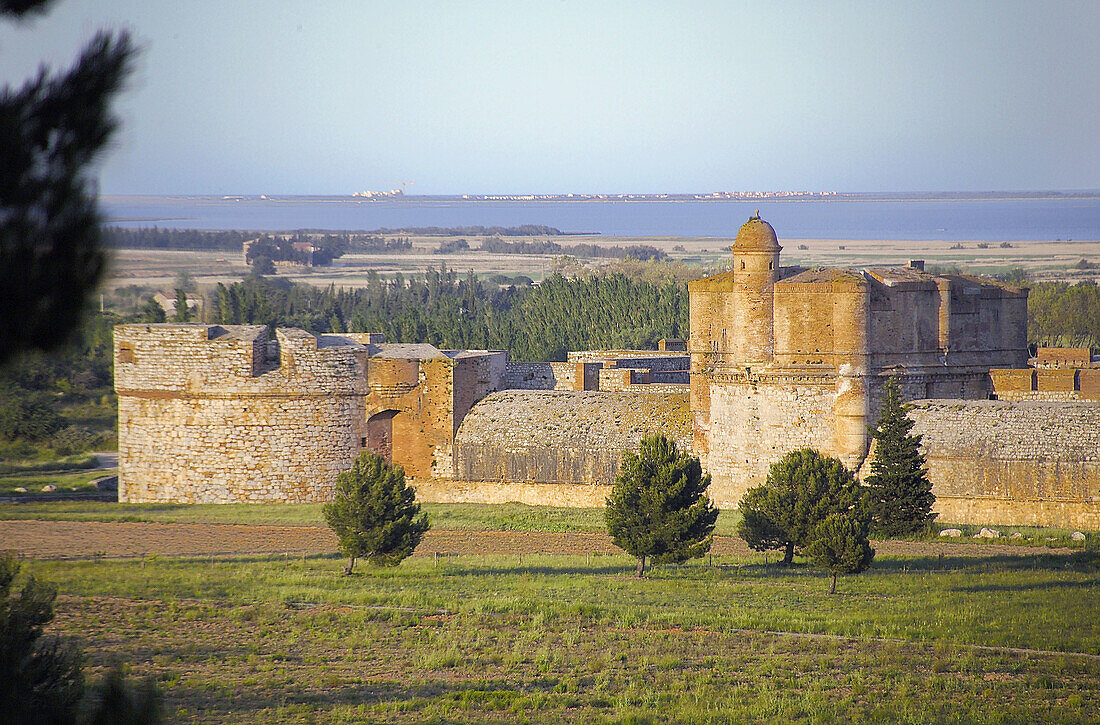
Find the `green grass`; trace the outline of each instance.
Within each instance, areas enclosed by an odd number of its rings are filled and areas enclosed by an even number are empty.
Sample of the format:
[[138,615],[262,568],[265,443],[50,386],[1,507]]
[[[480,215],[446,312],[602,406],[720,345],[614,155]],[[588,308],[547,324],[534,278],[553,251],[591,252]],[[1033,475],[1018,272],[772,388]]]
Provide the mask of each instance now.
[[58,472],[95,468],[98,464],[98,459],[93,455],[86,452],[72,455],[59,457],[54,455],[45,456],[39,459],[0,462],[0,475],[6,476],[23,474],[27,473]]
[[[131,504],[96,502],[29,502],[18,504],[0,504],[0,520],[26,519],[106,521],[142,521],[147,522],[325,526],[320,504]],[[584,532],[606,532],[602,508],[579,509],[519,504],[442,504],[424,503],[422,509],[429,514],[433,528],[438,530]],[[922,541],[945,541],[957,543],[1084,548],[1088,543],[1070,540],[1070,529],[1015,526],[993,526],[1003,534],[999,539],[973,539],[982,526],[937,523],[928,534],[911,538]],[[48,483],[67,488],[106,475],[105,471],[94,475],[80,474],[71,478],[43,476],[32,479],[0,477],[0,492],[6,492],[19,485],[35,493]],[[714,533],[725,536],[736,536],[741,515],[735,508],[721,511]],[[956,539],[940,538],[937,533],[944,528],[960,528],[964,535]],[[1085,532],[1088,540],[1100,545],[1100,532]],[[1023,538],[1011,539],[1014,532],[1020,532]]]
[[[302,525],[325,526],[321,504],[134,504],[91,502],[31,502],[22,504],[0,505],[0,520],[27,519],[51,520],[136,521],[171,523],[202,523],[270,525]],[[426,503],[421,506],[429,514],[433,528],[443,530],[499,531],[606,532],[602,508],[577,509],[519,504],[438,504]],[[716,529],[719,535],[735,535],[739,512],[731,510],[720,513]]]
[[885,722],[1088,722],[1100,706],[1100,661],[1079,656],[978,649],[981,645],[1100,654],[1100,560],[1094,552],[968,559],[884,558],[862,576],[841,578],[837,596],[827,595],[828,575],[808,567],[765,568],[754,558],[719,558],[713,568],[700,563],[658,569],[644,581],[632,578],[629,557],[545,556],[502,557],[415,557],[390,570],[364,566],[356,577],[339,577],[342,560],[336,557],[58,561],[28,563],[35,576],[56,583],[63,592],[56,629],[79,638],[96,669],[119,657],[160,682],[170,721],[207,722],[788,722],[874,721]]
[[[105,470],[90,470],[92,471],[54,473],[50,472],[34,472],[0,475],[0,495],[21,495],[15,488],[25,488],[28,494],[42,493],[43,486],[54,485],[61,492],[95,492],[93,481],[113,473]],[[9,518],[6,513],[11,512],[11,518],[29,518],[20,514],[25,512],[23,506],[40,506],[48,512],[53,507],[62,506],[64,502],[45,502],[38,504],[14,504],[0,505],[0,518]]]

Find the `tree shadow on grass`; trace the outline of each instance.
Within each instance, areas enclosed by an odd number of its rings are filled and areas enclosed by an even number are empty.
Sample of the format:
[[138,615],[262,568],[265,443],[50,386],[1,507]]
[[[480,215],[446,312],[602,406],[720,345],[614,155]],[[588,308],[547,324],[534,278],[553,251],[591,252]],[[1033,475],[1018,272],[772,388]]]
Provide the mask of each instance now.
[[1093,589],[1100,586],[1100,580],[1094,579],[1080,581],[1049,581],[1012,584],[979,584],[967,586],[955,587],[951,591],[972,593],[985,592],[1018,592],[1032,590],[1077,589]]
[[919,573],[953,571],[990,572],[1021,571],[1096,571],[1098,566],[1087,558],[1073,553],[1065,554],[1051,554],[1019,555],[994,555],[982,557],[962,556],[930,556],[875,559],[871,569],[883,572],[912,572]]
[[500,575],[511,576],[520,575],[543,576],[575,575],[590,576],[613,576],[627,574],[633,576],[634,565],[597,564],[589,566],[584,565],[580,566],[520,565],[505,567],[479,566],[473,565],[468,566],[455,564],[450,562],[440,565],[440,572],[448,576],[469,576]]
[[368,706],[389,703],[406,703],[418,700],[450,702],[468,715],[486,709],[506,709],[513,700],[527,697],[532,694],[549,692],[558,682],[552,678],[522,684],[495,679],[467,680],[424,680],[414,684],[393,680],[350,683],[332,687],[321,685],[296,688],[293,684],[282,690],[259,684],[235,689],[230,696],[204,688],[193,687],[177,688],[167,694],[174,704],[200,710],[206,717],[232,714],[235,718],[247,713],[284,708],[307,709],[315,713],[340,707]]

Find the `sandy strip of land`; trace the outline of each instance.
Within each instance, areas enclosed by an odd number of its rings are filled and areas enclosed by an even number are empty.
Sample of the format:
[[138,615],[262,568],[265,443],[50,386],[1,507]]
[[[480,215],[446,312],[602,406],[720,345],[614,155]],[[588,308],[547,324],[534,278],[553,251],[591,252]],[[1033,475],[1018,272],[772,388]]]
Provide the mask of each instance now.
[[[173,523],[15,520],[0,522],[0,549],[13,550],[27,557],[48,559],[106,557],[243,555],[252,554],[329,554],[338,551],[336,536],[326,527]],[[451,554],[609,554],[619,552],[606,534],[490,531],[453,531],[431,530],[416,551],[416,555]],[[1021,546],[946,542],[919,542],[888,541],[874,543],[877,553],[886,555],[969,557],[1004,556],[1025,556],[1046,553],[1068,553],[1068,550]],[[750,554],[744,542],[734,537],[715,537],[713,554]]]

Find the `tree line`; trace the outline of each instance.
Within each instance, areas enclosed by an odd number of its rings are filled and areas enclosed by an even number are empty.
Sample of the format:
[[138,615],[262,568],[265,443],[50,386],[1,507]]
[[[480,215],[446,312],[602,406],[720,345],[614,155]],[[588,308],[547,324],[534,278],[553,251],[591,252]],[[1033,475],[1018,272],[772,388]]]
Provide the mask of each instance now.
[[[157,227],[125,228],[116,226],[105,226],[102,230],[104,247],[120,249],[152,249],[186,251],[240,251],[244,242],[256,239],[260,235],[256,232],[229,230],[207,231],[191,229],[164,229]],[[412,244],[408,237],[387,238],[379,232],[355,233],[326,233],[299,230],[290,234],[294,241],[310,241],[315,245],[327,249],[361,253],[404,253],[411,250]],[[261,239],[286,239],[288,235],[262,235]]]
[[1090,347],[1094,353],[1100,351],[1100,286],[1090,282],[1084,282],[1073,285],[1063,282],[1039,282],[1031,285],[1028,304],[1028,342],[1035,345],[1061,347]]
[[289,261],[304,265],[325,266],[331,264],[332,260],[341,256],[348,250],[349,242],[347,236],[326,235],[322,236],[310,236],[298,234],[287,236],[275,236],[265,235],[251,242],[247,249],[246,260],[249,264],[257,265],[258,260],[266,258],[272,262],[279,261]]
[[571,245],[564,245],[548,240],[509,242],[498,236],[483,239],[480,250],[492,253],[507,254],[523,254],[568,255],[576,257],[651,260],[662,260],[668,257],[666,253],[652,245],[620,246],[603,246],[586,243]]
[[383,228],[373,231],[377,234],[393,235],[398,234],[423,236],[560,236],[565,233],[554,227],[543,225],[527,224],[509,227],[477,225],[473,226],[439,227],[434,226],[424,227],[406,227],[395,229]]
[[208,297],[206,320],[218,324],[258,324],[299,327],[317,334],[333,332],[383,332],[389,342],[427,343],[450,349],[505,349],[517,360],[564,360],[568,350],[600,348],[650,348],[661,338],[684,337],[687,333],[688,300],[686,287],[680,283],[659,285],[634,281],[621,274],[572,280],[556,274],[535,287],[505,287],[480,281],[472,272],[462,276],[443,267],[429,271],[422,277],[384,279],[371,272],[364,287],[351,290],[323,288],[254,276],[230,285],[219,284]]

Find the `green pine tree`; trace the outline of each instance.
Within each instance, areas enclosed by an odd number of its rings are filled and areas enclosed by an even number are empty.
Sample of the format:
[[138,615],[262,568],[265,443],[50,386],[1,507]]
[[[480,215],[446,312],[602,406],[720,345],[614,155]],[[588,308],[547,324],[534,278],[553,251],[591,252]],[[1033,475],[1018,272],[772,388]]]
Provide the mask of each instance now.
[[10,555],[0,556],[0,709],[3,713],[3,721],[15,725],[37,723],[72,723],[84,689],[80,652],[71,643],[44,634],[43,627],[54,619],[53,604],[57,589],[28,577],[17,597],[12,595],[13,584],[20,569],[19,563]]
[[910,434],[914,423],[908,415],[908,408],[902,403],[899,385],[892,379],[886,382],[880,416],[875,428],[870,431],[876,443],[870,474],[865,482],[869,491],[874,533],[881,536],[895,536],[913,533],[925,529],[936,516],[931,510],[935,500],[925,466],[925,459],[920,450],[921,436]]
[[806,549],[806,554],[818,565],[829,570],[833,575],[829,594],[835,594],[837,574],[853,574],[861,572],[870,566],[876,551],[870,546],[867,535],[867,525],[847,513],[834,513],[825,518],[814,530],[813,539]]
[[636,575],[643,576],[647,557],[655,563],[677,563],[700,557],[710,549],[713,529],[719,512],[706,495],[711,476],[702,472],[699,459],[678,450],[675,442],[660,435],[644,438],[637,455],[629,451],[625,453],[620,471],[611,494],[606,501],[605,519],[614,544],[638,559]]
[[790,452],[770,467],[765,484],[748,490],[739,505],[743,517],[738,533],[752,549],[759,551],[778,549],[784,551],[783,565],[792,564],[794,553],[803,551],[809,543],[818,524],[832,513],[850,513],[860,521],[867,518],[865,497],[854,476],[838,459],[824,456],[815,450],[807,448]]
[[395,566],[412,553],[429,527],[428,514],[421,514],[413,490],[406,486],[402,467],[390,464],[376,453],[364,452],[354,461],[353,468],[338,475],[334,499],[323,506],[325,520],[338,536],[341,549],[350,558],[344,574],[351,575],[357,557],[365,558],[377,565]]
[[[0,365],[4,365],[24,349],[52,350],[66,342],[80,323],[86,300],[102,276],[107,261],[102,248],[101,215],[95,181],[96,164],[109,144],[117,124],[109,109],[131,69],[135,51],[128,33],[97,33],[69,71],[57,73],[42,70],[20,87],[0,86],[0,297],[5,311],[0,316]],[[0,20],[44,13],[50,3],[45,0],[0,0]]]

